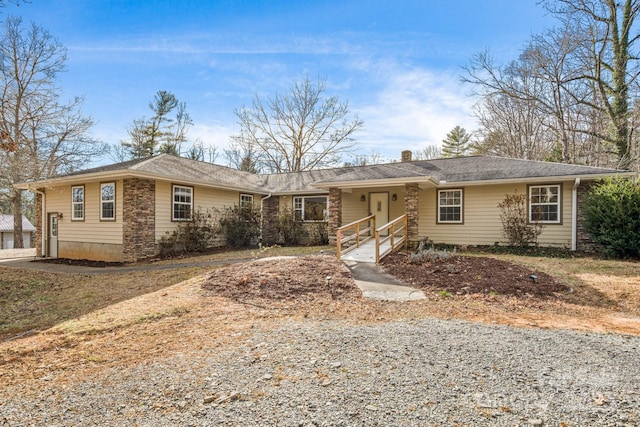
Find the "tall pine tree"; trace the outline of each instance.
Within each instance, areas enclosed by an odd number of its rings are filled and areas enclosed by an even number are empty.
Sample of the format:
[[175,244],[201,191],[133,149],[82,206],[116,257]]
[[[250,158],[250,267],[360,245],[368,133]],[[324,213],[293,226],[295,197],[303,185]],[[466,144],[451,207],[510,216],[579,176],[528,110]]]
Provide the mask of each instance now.
[[442,152],[443,157],[460,157],[466,155],[470,149],[469,142],[471,136],[465,129],[458,125],[449,132],[443,141]]

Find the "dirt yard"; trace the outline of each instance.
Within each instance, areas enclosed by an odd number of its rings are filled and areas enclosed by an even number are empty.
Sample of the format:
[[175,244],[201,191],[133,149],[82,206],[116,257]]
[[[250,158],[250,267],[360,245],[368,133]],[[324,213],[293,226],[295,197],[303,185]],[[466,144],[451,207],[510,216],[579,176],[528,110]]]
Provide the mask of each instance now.
[[[30,287],[36,279],[46,286],[54,286],[50,298],[69,300],[64,294],[75,286],[70,280],[94,283],[92,293],[109,281],[111,289],[117,289],[117,281],[127,279],[126,289],[130,289],[131,281],[136,278],[141,287],[127,297],[113,296],[112,303],[81,311],[78,316],[27,336],[0,343],[0,377],[6,385],[40,378],[52,370],[77,378],[97,369],[130,365],[173,352],[196,352],[204,346],[230,344],[244,332],[256,327],[266,328],[277,327],[286,319],[337,320],[358,324],[423,319],[428,317],[465,320],[530,328],[559,328],[598,332],[610,332],[640,335],[640,263],[600,260],[587,258],[565,259],[513,256],[465,256],[455,261],[450,268],[440,265],[408,265],[399,254],[385,262],[385,267],[407,283],[425,289],[426,299],[412,302],[390,302],[366,300],[361,297],[346,268],[332,256],[317,256],[294,259],[259,260],[217,268],[176,270],[170,280],[188,280],[166,287],[157,282],[167,275],[167,271],[88,277],[38,273],[37,278],[27,271],[13,271],[0,266],[0,282],[11,276],[13,282],[1,299],[3,310],[14,305],[11,291],[21,279]],[[66,280],[64,287],[54,287],[58,280]],[[535,284],[530,278],[531,273],[537,276]]]

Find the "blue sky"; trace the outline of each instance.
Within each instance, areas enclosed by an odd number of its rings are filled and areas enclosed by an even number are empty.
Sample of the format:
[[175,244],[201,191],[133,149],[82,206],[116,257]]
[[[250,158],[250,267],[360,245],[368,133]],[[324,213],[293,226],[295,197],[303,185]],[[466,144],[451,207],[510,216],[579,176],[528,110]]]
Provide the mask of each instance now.
[[[529,37],[551,27],[555,21],[533,0],[430,0],[312,1],[148,1],[36,0],[17,6],[9,5],[1,10],[3,16],[16,15],[42,26],[68,48],[67,70],[59,81],[67,97],[85,96],[84,112],[97,122],[92,135],[113,145],[126,137],[126,127],[136,118],[149,114],[148,104],[158,90],[168,90],[185,102],[194,122],[188,137],[223,149],[238,130],[234,110],[250,103],[256,94],[263,97],[286,92],[295,80],[327,78],[327,95],[338,95],[342,101],[348,101],[352,113],[364,120],[365,129],[357,134],[357,154],[378,153],[388,159],[397,159],[403,149],[418,150],[430,144],[440,144],[446,133],[459,124],[471,131],[477,127],[471,108],[476,101],[470,94],[471,88],[460,83],[461,67],[468,63],[473,54],[488,48],[498,60],[513,60]],[[110,159],[96,159],[96,164],[109,163]]]

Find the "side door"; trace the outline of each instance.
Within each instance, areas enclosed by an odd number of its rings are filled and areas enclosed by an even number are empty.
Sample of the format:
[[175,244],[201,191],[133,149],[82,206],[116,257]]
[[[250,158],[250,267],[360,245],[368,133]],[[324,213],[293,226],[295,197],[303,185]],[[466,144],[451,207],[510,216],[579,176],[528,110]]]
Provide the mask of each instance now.
[[49,215],[48,240],[48,257],[58,258],[58,216],[55,212]]

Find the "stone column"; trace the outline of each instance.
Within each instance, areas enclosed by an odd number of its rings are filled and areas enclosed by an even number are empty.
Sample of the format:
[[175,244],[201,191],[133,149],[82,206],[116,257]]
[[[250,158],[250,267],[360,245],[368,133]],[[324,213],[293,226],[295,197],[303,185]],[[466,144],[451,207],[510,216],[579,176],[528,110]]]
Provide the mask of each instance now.
[[280,199],[279,196],[272,196],[262,201],[262,245],[270,245],[277,244],[279,236],[278,237],[277,223],[279,215],[279,203]]
[[[36,228],[35,237],[35,241],[36,257],[43,257],[42,248],[43,240],[45,231],[42,226],[43,222],[42,213],[43,202],[43,198],[42,194],[36,193],[35,214]],[[40,189],[38,190],[44,192],[44,189]]]
[[576,246],[577,251],[594,253],[598,251],[600,248],[599,244],[595,242],[590,234],[586,229],[585,223],[586,219],[586,215],[584,207],[584,197],[595,183],[594,181],[588,181],[586,182],[581,182],[578,187],[577,192],[577,248]]
[[405,212],[407,215],[407,232],[408,246],[411,248],[417,245],[419,238],[419,230],[418,226],[419,218],[419,189],[418,184],[414,183],[409,184],[405,184],[405,190],[406,190],[404,199],[405,207]]
[[342,224],[342,190],[338,188],[330,188],[328,202],[329,206],[328,211],[328,227],[327,229],[329,237],[329,241],[331,245],[336,245],[336,236],[337,230]]
[[123,262],[135,262],[155,255],[155,181],[137,178],[123,179]]

